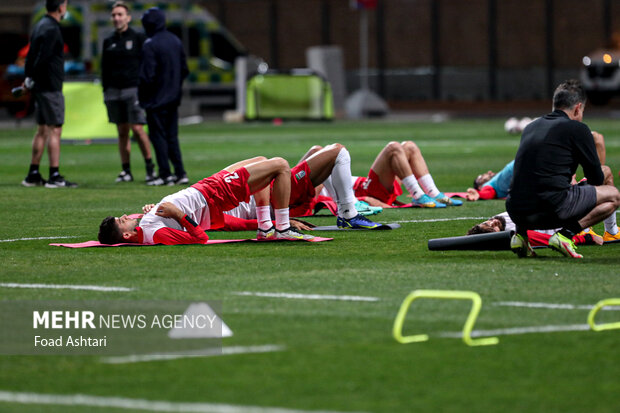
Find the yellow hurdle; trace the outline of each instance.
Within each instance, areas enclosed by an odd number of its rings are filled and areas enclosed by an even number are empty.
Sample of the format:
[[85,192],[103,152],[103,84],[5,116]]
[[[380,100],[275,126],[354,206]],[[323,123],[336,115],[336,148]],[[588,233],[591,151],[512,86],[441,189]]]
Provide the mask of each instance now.
[[620,322],[599,324],[597,325],[594,320],[596,315],[603,307],[608,306],[620,306],[620,298],[608,298],[600,301],[593,307],[589,313],[588,318],[588,323],[593,331],[599,331],[615,329],[620,329]]
[[415,290],[408,295],[403,302],[394,321],[393,330],[393,337],[400,343],[404,344],[427,341],[429,337],[425,334],[403,336],[402,331],[405,318],[409,308],[414,300],[418,298],[453,299],[468,300],[472,300],[472,306],[463,329],[463,341],[470,346],[496,345],[500,340],[496,337],[491,337],[475,339],[471,339],[471,333],[481,307],[482,301],[480,297],[477,293],[469,291],[429,290]]

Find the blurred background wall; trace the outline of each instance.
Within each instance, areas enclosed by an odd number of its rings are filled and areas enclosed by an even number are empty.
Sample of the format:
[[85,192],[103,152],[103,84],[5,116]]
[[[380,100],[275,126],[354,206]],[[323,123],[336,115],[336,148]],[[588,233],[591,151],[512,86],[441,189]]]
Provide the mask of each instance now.
[[[583,56],[595,49],[605,45],[620,23],[620,0],[379,0],[376,9],[369,10],[369,50],[370,84],[373,90],[389,101],[455,100],[496,100],[547,99],[556,83],[570,77],[577,77]],[[351,92],[359,87],[359,12],[351,8],[349,0],[202,0],[197,2],[208,9],[251,53],[265,59],[271,68],[286,69],[306,66],[306,48],[318,45],[338,45],[343,49],[347,88]],[[30,30],[30,17],[36,2],[31,0],[3,0],[0,6],[0,32],[27,36]]]

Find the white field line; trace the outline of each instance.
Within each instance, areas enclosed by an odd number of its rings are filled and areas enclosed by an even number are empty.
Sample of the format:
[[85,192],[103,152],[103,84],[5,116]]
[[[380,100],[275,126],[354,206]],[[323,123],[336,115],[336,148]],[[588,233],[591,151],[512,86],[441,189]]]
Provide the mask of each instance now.
[[45,240],[50,239],[48,240],[57,239],[61,239],[78,238],[78,236],[57,236],[53,237],[30,237],[24,238],[8,239],[0,240],[0,243],[11,242],[21,241],[38,240]]
[[[590,326],[587,324],[577,324],[573,325],[555,325],[519,327],[489,330],[478,330],[472,331],[471,336],[474,337],[480,337],[504,335],[515,335],[537,333],[564,332],[573,331],[586,331],[590,330]],[[457,332],[443,332],[439,334],[440,337],[451,338],[462,338],[462,331]]]
[[159,401],[153,400],[125,398],[121,397],[107,397],[78,394],[66,394],[68,395],[0,391],[0,402],[6,402],[22,404],[32,404],[66,406],[81,406],[124,409],[143,410],[157,412],[178,412],[201,413],[301,413],[310,411],[304,410],[271,407],[248,406],[212,403]]
[[243,291],[245,292],[233,292],[235,295],[274,298],[297,299],[320,300],[352,301],[375,302],[381,300],[377,297],[361,296],[337,295],[306,294],[288,293],[253,292]]
[[[509,306],[516,307],[535,308],[552,309],[569,310],[591,310],[595,305],[581,305],[565,304],[551,303],[529,302],[507,301],[505,302],[499,302],[493,303],[493,305],[500,306]],[[620,307],[616,306],[607,306],[609,307],[604,307],[600,310],[605,310],[620,311]]]
[[219,348],[209,348],[200,350],[188,351],[177,353],[148,354],[140,355],[120,356],[103,358],[101,362],[109,364],[122,364],[144,362],[181,359],[182,358],[207,357],[213,357],[240,354],[263,353],[283,351],[286,347],[277,345],[264,345],[260,346],[235,346]]
[[11,283],[0,283],[0,287],[11,288],[19,288],[42,289],[60,289],[83,290],[97,291],[112,292],[127,292],[132,291],[135,289],[123,287],[111,287],[91,285],[68,285],[46,284],[33,284]]
[[444,218],[430,219],[410,220],[406,220],[394,221],[394,223],[423,223],[444,222],[448,221],[469,220],[478,220],[480,219],[485,220],[489,218],[487,217],[455,217],[451,218]]

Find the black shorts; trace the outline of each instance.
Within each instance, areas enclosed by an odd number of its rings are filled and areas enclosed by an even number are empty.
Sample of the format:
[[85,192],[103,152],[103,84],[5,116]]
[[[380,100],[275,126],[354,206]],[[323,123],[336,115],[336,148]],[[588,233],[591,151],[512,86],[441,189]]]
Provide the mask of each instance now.
[[526,229],[551,229],[565,227],[578,221],[590,212],[596,206],[597,200],[596,187],[587,185],[573,185],[567,191],[567,195],[564,201],[552,211],[529,212],[523,211],[515,211],[510,208],[510,201],[506,205],[510,216],[517,226]]
[[104,93],[104,101],[106,105],[108,114],[109,123],[122,124],[126,123],[131,124],[146,124],[146,116],[144,111],[139,105],[137,92],[137,88],[130,88],[120,89],[108,88]]
[[586,185],[574,185],[569,188],[567,196],[565,200],[556,211],[559,219],[567,221],[570,220],[572,221],[581,219],[591,211],[596,205],[597,200],[596,189],[594,186],[584,184]]
[[64,96],[60,90],[56,92],[33,92],[33,96],[35,104],[35,117],[38,125],[61,126],[64,124],[65,108]]

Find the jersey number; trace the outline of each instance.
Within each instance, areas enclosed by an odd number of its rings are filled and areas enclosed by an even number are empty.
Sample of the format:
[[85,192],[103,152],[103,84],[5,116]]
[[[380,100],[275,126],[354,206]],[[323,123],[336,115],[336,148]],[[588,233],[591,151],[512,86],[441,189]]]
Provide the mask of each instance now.
[[369,177],[362,185],[362,186],[364,190],[368,190],[369,186],[371,182],[371,180]]
[[227,183],[232,183],[230,182],[234,179],[238,179],[239,177],[239,176],[236,172],[228,175],[224,178],[224,181]]

